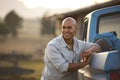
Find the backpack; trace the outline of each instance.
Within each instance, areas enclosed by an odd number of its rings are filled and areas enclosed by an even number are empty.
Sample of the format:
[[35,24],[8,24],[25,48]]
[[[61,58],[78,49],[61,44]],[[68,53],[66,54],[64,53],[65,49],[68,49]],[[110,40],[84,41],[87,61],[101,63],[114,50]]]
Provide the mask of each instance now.
[[116,50],[120,50],[120,41],[119,37],[118,39],[117,36],[116,32],[105,32],[107,33],[98,34],[94,36],[94,38],[93,42],[94,42],[101,46],[102,51],[107,51]]

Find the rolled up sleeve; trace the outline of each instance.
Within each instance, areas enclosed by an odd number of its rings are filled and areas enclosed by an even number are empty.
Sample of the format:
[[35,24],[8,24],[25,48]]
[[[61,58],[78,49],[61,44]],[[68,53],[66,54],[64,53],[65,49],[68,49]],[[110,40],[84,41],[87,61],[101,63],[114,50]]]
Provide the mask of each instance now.
[[68,63],[63,57],[60,51],[56,46],[52,44],[53,45],[49,45],[46,47],[45,54],[46,54],[48,59],[51,63],[58,71],[62,72],[66,72],[68,68]]
[[94,45],[96,44],[94,43],[89,43],[87,42],[83,45],[86,47],[84,47],[86,50],[93,46]]

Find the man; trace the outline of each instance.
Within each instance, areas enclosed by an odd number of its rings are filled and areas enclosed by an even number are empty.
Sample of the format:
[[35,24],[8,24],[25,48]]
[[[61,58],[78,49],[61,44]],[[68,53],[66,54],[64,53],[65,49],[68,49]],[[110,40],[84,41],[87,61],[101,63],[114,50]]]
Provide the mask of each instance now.
[[[82,68],[87,65],[88,65],[91,59],[91,54],[95,52],[97,52],[101,50],[100,46],[94,43],[89,43],[76,39],[74,36],[77,30],[77,27],[76,20],[70,17],[68,17],[64,19],[62,23],[61,35],[60,35],[54,39],[49,42],[45,50],[45,54],[44,58],[45,64],[45,68],[43,72],[43,74],[41,78],[41,80],[78,80],[78,69]],[[82,63],[81,60],[81,59],[83,59]]]

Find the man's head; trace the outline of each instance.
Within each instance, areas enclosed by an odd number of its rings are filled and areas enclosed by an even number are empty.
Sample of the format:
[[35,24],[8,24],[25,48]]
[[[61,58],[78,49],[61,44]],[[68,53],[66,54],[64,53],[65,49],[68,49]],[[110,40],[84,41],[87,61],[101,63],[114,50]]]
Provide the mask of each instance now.
[[68,17],[64,19],[62,23],[62,27],[61,31],[64,39],[69,40],[67,39],[72,39],[74,36],[77,30],[77,26],[76,21],[75,19],[71,17]]

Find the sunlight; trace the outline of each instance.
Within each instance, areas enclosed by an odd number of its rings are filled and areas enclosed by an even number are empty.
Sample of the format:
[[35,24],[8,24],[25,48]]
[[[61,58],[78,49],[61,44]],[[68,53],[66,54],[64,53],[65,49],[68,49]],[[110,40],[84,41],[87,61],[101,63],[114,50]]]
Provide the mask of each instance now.
[[108,1],[113,1],[111,0],[94,0],[98,3],[102,3]]
[[107,1],[111,1],[109,0],[70,0],[72,1],[64,0],[18,0],[21,1],[27,8],[31,8],[42,7],[55,9],[62,8],[67,8],[74,9],[87,6],[92,5],[96,3],[101,3]]
[[28,8],[33,8],[41,6],[39,5],[43,3],[41,3],[42,1],[41,0],[18,0],[20,1]]

